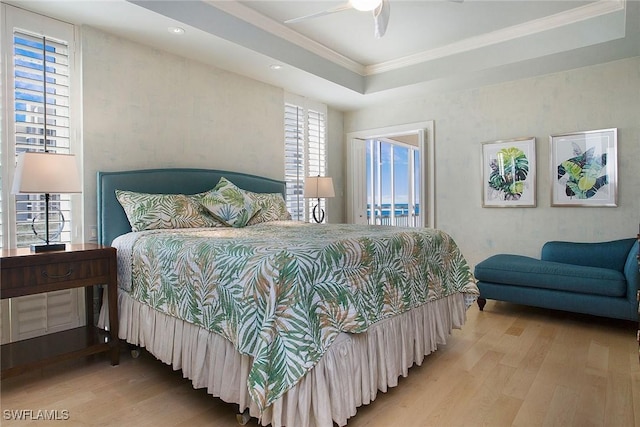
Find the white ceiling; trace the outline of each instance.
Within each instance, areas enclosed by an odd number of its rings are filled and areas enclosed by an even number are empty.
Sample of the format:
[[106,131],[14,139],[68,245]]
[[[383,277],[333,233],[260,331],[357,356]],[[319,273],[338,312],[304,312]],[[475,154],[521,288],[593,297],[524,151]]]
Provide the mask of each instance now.
[[[449,90],[455,90],[548,73],[640,55],[640,0],[601,0],[593,1],[565,0],[412,0],[390,0],[390,22],[386,33],[382,39],[375,39],[372,13],[348,10],[289,25],[283,24],[285,20],[321,11],[344,3],[344,1],[284,1],[262,0],[239,1],[185,0],[107,0],[80,1],[66,0],[1,0],[6,3],[79,25],[84,24],[152,46],[205,62],[316,99],[343,110],[356,109],[399,97],[412,97]],[[167,32],[169,25],[185,28],[185,34],[180,37]],[[279,70],[270,69],[275,63],[283,67]]]

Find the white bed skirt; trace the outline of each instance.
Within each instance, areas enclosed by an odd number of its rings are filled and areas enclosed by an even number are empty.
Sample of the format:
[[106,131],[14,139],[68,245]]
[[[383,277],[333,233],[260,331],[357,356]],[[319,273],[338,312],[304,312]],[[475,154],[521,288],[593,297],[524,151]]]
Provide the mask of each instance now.
[[332,427],[334,422],[340,426],[346,425],[347,419],[355,415],[358,407],[373,402],[379,390],[384,392],[390,387],[397,386],[399,376],[407,376],[409,367],[414,364],[421,365],[424,357],[437,349],[437,345],[446,343],[446,338],[454,328],[460,328],[466,320],[466,308],[463,294],[458,294],[434,301],[396,317],[387,319],[370,327],[365,334],[340,334],[316,366],[295,386],[260,414],[257,406],[251,399],[247,389],[247,379],[252,357],[239,354],[229,341],[202,328],[156,311],[134,300],[124,291],[119,294],[119,337],[132,344],[144,347],[157,358],[177,370],[182,370],[184,377],[192,381],[194,388],[207,388],[208,393],[230,403],[237,403],[241,412],[249,407],[249,413],[263,425],[299,427]]

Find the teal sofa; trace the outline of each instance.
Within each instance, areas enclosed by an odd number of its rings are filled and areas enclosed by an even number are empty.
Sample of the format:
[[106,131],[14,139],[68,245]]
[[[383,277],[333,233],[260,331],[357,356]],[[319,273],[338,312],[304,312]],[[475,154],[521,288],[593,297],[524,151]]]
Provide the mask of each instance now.
[[627,320],[638,320],[638,307],[637,294],[640,283],[640,274],[638,268],[638,241],[633,238],[598,243],[548,242],[543,245],[540,259],[517,255],[505,254],[494,255],[476,265],[474,272],[480,292],[478,304],[481,311],[488,299],[504,301],[520,304]]

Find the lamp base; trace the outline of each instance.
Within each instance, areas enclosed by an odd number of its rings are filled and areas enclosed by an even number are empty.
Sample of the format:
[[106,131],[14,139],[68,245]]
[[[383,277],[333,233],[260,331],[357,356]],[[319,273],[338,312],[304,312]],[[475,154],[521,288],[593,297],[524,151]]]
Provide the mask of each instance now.
[[31,252],[39,253],[43,252],[58,251],[63,251],[67,248],[65,243],[56,243],[54,244],[47,244],[39,245],[33,244],[30,246],[31,250]]
[[319,203],[314,206],[312,213],[313,218],[316,223],[322,223],[324,220],[325,214],[324,210],[320,207]]

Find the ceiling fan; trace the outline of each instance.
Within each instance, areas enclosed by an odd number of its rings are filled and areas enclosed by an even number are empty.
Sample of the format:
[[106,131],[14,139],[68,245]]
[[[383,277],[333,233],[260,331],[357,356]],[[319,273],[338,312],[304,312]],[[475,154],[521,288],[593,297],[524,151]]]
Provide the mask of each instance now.
[[385,34],[389,20],[390,10],[389,0],[348,0],[347,3],[319,12],[285,21],[285,24],[291,24],[326,15],[351,9],[353,9],[366,12],[371,11],[374,19],[374,34],[376,38],[380,38]]

